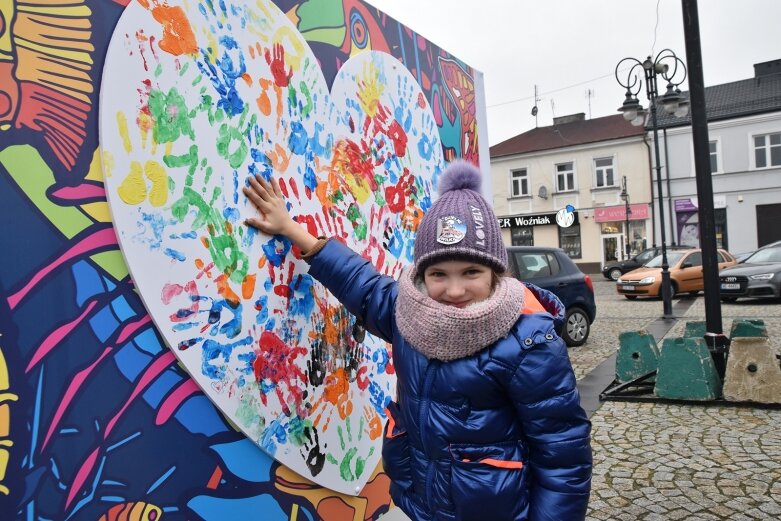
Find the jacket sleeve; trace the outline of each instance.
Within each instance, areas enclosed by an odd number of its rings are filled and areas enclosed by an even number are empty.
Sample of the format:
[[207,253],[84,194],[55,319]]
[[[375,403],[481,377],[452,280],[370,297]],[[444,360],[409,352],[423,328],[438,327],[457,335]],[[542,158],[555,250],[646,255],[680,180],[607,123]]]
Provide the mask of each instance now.
[[368,331],[388,342],[392,342],[392,335],[395,304],[397,293],[397,282],[392,277],[380,274],[371,263],[337,240],[329,240],[321,250],[310,259],[309,274],[323,284],[350,312],[361,320]]
[[580,404],[575,378],[564,343],[560,338],[547,342],[541,334],[541,342],[526,351],[510,382],[510,392],[521,422],[529,449],[528,464],[531,474],[530,503],[530,521],[585,520],[591,485],[592,457],[590,442],[590,422]]

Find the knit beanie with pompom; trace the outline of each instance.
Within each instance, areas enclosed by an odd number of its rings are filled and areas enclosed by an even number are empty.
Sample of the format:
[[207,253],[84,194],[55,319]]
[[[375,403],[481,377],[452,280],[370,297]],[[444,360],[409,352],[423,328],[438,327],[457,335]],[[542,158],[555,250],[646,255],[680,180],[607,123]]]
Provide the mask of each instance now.
[[472,164],[464,160],[457,160],[449,164],[440,177],[439,186],[440,197],[432,206],[422,220],[418,228],[414,248],[414,269],[413,278],[422,278],[426,268],[432,264],[448,260],[461,260],[474,261],[490,267],[498,273],[504,273],[508,266],[508,258],[496,217],[491,207],[480,193],[482,179],[480,171]]

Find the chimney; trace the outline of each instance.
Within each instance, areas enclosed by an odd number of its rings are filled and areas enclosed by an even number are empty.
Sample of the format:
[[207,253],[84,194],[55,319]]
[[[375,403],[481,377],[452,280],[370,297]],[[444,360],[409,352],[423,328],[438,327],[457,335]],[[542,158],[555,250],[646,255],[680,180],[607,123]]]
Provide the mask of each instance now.
[[580,121],[585,121],[585,113],[579,113],[557,117],[553,118],[553,125],[560,125]]
[[765,62],[754,64],[755,78],[781,73],[781,59],[778,59]]

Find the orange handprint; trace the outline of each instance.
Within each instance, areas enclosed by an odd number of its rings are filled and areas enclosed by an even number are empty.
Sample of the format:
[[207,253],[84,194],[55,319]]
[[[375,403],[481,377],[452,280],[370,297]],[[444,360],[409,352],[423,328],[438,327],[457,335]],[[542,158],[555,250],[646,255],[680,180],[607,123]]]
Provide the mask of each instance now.
[[377,439],[382,434],[383,424],[381,419],[374,409],[370,405],[365,405],[363,410],[364,418],[368,425],[365,430],[371,440]]

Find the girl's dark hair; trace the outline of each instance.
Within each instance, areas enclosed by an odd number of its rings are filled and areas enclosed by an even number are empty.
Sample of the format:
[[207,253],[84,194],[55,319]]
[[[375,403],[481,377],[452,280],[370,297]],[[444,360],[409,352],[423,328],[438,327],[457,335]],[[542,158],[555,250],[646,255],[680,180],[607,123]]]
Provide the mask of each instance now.
[[494,290],[500,282],[503,277],[510,277],[512,276],[508,271],[501,272],[495,271],[497,270],[492,270],[491,290]]

